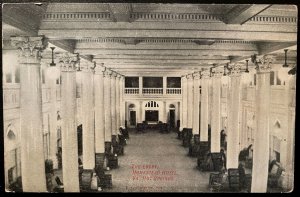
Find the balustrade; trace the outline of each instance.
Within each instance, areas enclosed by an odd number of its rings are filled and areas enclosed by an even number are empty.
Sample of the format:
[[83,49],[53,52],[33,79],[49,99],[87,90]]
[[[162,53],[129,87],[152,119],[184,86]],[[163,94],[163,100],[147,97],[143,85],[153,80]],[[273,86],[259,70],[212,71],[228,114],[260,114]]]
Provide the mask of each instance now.
[[143,88],[142,93],[145,94],[163,94],[163,88]]
[[167,88],[166,91],[167,89],[166,94],[181,94],[181,88]]

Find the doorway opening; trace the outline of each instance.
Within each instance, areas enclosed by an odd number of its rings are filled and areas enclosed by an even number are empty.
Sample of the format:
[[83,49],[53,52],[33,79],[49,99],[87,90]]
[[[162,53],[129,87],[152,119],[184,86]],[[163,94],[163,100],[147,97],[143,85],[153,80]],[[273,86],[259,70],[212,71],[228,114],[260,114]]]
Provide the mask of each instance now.
[[130,126],[136,126],[136,111],[130,111]]
[[159,115],[158,110],[145,110],[145,121],[150,122],[157,122],[159,119]]

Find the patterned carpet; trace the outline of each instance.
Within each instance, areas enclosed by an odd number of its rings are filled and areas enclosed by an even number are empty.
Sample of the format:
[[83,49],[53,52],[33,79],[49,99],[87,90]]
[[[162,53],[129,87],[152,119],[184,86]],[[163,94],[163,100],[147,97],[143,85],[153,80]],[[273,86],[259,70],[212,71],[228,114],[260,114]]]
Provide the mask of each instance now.
[[209,172],[201,172],[196,169],[196,158],[187,157],[188,148],[185,148],[181,145],[183,141],[176,139],[177,135],[174,131],[166,135],[154,130],[149,130],[144,133],[137,133],[134,131],[130,131],[130,137],[125,148],[125,154],[119,157],[119,168],[110,171],[109,173],[112,174],[113,184],[113,189],[105,189],[105,192],[209,192],[208,186],[209,176]]

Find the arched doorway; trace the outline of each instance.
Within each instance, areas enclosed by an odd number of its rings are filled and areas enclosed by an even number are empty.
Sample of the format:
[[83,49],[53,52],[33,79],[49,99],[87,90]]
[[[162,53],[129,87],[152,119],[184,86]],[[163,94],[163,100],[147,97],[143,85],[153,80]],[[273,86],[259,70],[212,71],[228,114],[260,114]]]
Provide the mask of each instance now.
[[158,103],[155,101],[148,101],[145,105],[145,121],[148,122],[158,122],[159,120],[159,107],[160,107]]
[[129,116],[129,125],[132,126],[136,126],[136,108],[135,104],[131,104],[128,106]]

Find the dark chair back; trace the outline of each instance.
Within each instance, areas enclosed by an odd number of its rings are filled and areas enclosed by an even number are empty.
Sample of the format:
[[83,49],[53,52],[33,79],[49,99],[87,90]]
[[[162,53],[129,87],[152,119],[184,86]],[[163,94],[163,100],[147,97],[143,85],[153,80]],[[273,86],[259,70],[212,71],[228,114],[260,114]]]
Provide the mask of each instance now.
[[62,186],[63,184],[58,176],[57,177],[56,175],[55,180],[58,186]]

